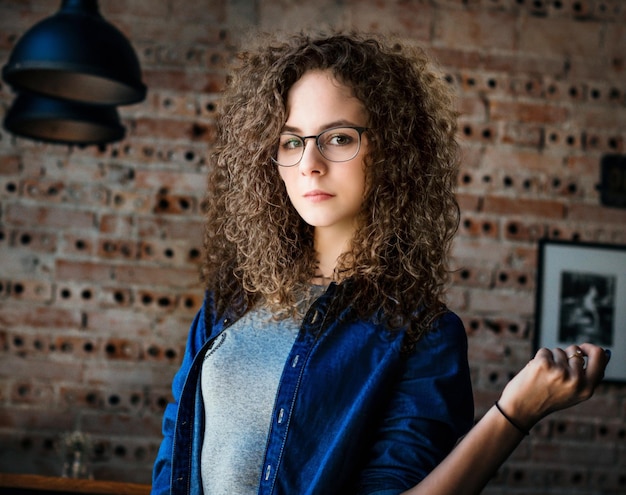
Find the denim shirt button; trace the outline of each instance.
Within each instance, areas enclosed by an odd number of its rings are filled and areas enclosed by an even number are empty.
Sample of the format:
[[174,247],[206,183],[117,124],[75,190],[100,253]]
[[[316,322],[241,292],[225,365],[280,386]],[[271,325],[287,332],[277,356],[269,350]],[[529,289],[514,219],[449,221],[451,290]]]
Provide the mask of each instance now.
[[278,424],[282,424],[284,422],[285,412],[284,408],[282,408],[279,410],[277,422]]
[[311,325],[312,324],[315,324],[319,318],[320,312],[316,310],[313,314],[310,320]]
[[291,364],[292,368],[295,368],[297,365],[299,361],[299,355],[296,355],[293,359]]
[[224,318],[223,323],[225,325],[229,324],[230,320],[229,318]]
[[272,467],[269,463],[266,467],[264,478],[267,482],[270,478]]

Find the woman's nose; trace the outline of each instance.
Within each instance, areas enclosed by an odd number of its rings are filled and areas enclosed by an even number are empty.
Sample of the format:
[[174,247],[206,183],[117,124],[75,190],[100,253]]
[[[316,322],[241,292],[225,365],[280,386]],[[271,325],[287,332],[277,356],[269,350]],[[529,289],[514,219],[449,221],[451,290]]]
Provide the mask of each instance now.
[[306,175],[314,173],[323,174],[327,171],[327,163],[325,159],[322,155],[316,143],[312,140],[306,142],[304,148],[303,155],[299,165],[301,173]]

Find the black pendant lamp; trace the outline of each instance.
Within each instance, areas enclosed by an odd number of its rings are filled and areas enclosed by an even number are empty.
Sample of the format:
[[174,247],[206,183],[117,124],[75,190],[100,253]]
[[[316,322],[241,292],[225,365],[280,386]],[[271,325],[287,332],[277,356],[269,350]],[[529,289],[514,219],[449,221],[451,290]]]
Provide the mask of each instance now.
[[120,140],[124,137],[125,129],[120,123],[118,113],[115,106],[93,105],[54,98],[27,92],[21,92],[16,98],[6,115],[4,121],[5,127],[13,133],[23,137],[46,142],[71,145],[91,145],[102,144]]
[[[46,141],[82,144],[103,143],[122,138],[116,106],[137,103],[146,97],[146,87],[142,82],[139,61],[132,47],[123,34],[100,15],[97,0],[63,0],[59,12],[35,25],[20,38],[2,72],[3,79],[18,93],[18,97],[5,118],[5,127],[11,132]],[[89,122],[90,132],[76,132],[84,128],[85,122]],[[47,120],[54,130],[47,129]]]

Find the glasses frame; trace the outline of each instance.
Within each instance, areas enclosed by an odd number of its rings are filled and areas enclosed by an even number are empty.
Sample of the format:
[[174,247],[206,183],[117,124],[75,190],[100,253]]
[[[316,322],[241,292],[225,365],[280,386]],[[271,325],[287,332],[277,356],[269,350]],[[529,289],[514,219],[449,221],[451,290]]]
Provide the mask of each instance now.
[[[340,125],[342,126],[336,126],[323,130],[318,135],[301,136],[292,132],[285,132],[280,135],[286,135],[293,136],[301,140],[303,144],[301,156],[296,163],[289,165],[284,165],[278,162],[276,158],[271,158],[274,163],[280,167],[289,168],[299,165],[304,155],[304,152],[306,148],[306,140],[311,139],[315,139],[315,143],[318,150],[323,158],[331,162],[340,163],[349,161],[356,157],[360,151],[362,140],[362,134],[366,131],[371,129],[369,127],[358,126]],[[337,129],[352,129],[358,132],[358,140],[356,152],[349,158],[342,160],[334,160],[327,157],[322,148],[319,141],[320,136],[330,131],[336,130]]]

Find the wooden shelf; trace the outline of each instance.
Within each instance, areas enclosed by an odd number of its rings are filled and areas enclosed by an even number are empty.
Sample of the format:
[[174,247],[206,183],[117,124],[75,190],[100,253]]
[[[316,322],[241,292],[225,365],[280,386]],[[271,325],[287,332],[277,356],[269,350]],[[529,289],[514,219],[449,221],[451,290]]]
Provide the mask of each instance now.
[[23,495],[37,494],[41,495],[48,494],[52,495],[67,494],[118,495],[150,495],[151,485],[98,480],[75,479],[23,474],[0,474],[0,494]]

